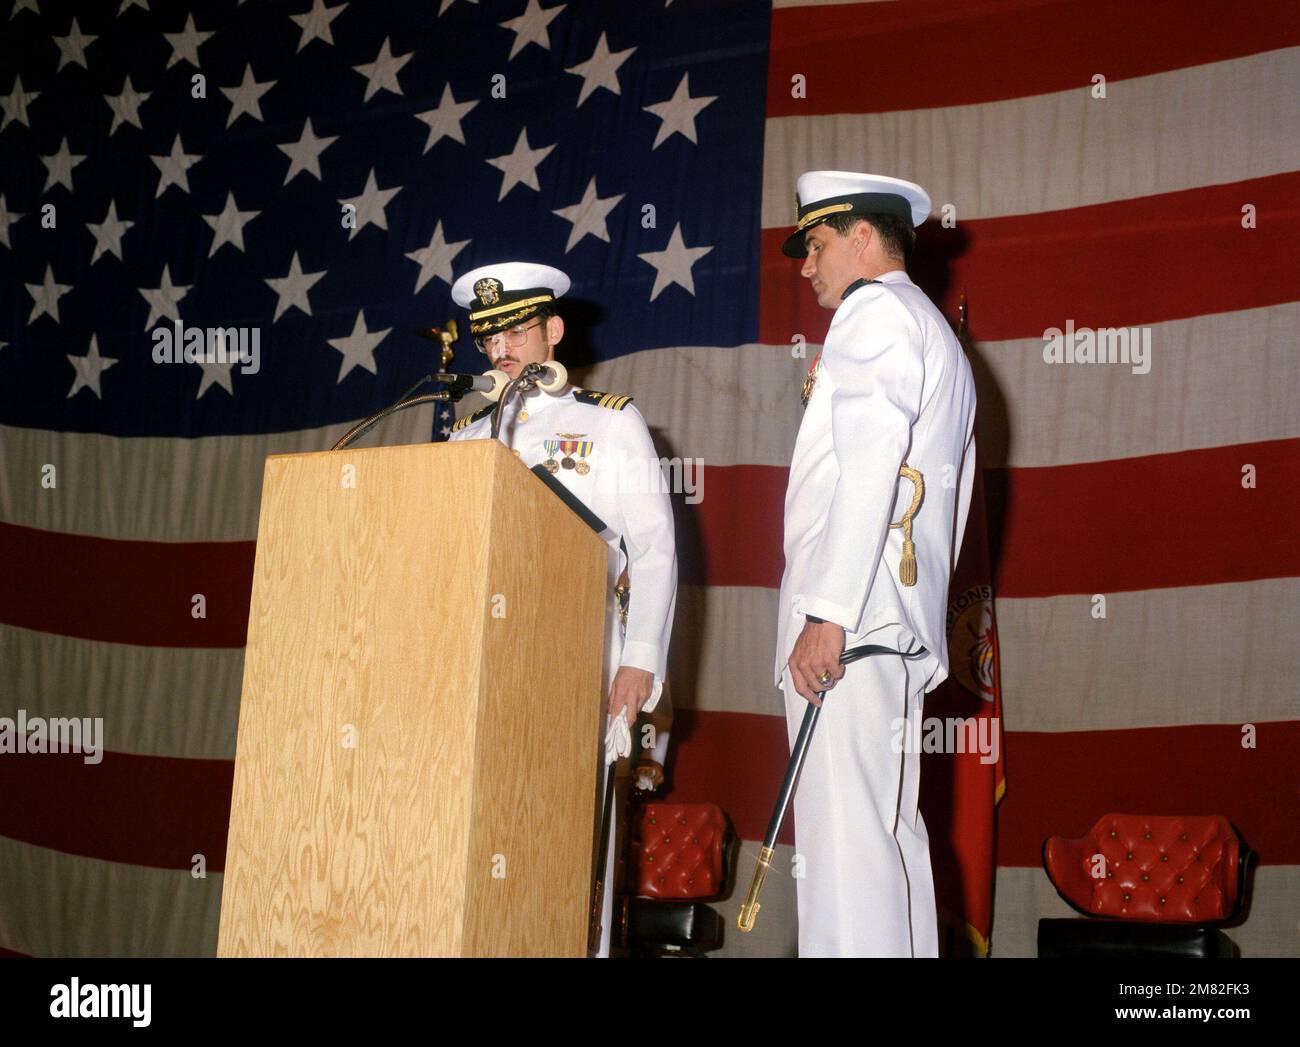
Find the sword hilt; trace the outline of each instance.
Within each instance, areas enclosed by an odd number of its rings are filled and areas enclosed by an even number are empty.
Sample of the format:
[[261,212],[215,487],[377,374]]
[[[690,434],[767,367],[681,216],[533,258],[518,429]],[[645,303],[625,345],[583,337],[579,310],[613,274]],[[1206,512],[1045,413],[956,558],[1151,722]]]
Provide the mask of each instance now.
[[743,932],[752,931],[756,918],[761,907],[757,900],[767,872],[771,868],[774,855],[774,848],[763,846],[759,852],[758,859],[745,900],[740,908],[737,920],[737,928]]

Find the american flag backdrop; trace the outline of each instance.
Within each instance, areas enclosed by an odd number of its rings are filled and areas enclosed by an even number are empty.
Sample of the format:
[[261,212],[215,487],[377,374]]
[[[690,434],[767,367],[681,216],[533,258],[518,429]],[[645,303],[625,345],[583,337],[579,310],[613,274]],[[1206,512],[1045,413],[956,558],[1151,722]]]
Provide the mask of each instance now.
[[[499,0],[212,2],[17,0],[0,21],[0,542],[0,717],[103,717],[105,758],[0,752],[0,949],[28,955],[209,955],[214,953],[262,465],[266,454],[321,449],[437,365],[436,346],[417,333],[452,316],[452,274],[514,257],[558,266],[574,279],[561,357],[585,386],[634,394],[664,456],[702,461],[700,501],[676,496],[681,581],[671,671],[676,720],[670,799],[720,803],[745,841],[744,877],[785,765],[787,731],[770,674],[781,566],[781,510],[803,375],[829,323],[778,246],[793,222],[795,177],[812,167],[871,171],[919,181],[935,200],[911,273],[954,321],[960,292],[969,294],[1009,787],[999,809],[991,933],[993,955],[1033,955],[1037,918],[1068,913],[1039,866],[1043,837],[1081,834],[1106,811],[1227,815],[1262,857],[1249,919],[1232,934],[1247,955],[1300,954],[1300,846],[1296,638],[1300,631],[1300,364],[1300,205],[1300,21],[1293,2],[959,0],[846,4],[683,0],[608,3]],[[1067,326],[1149,328],[1151,367],[1045,362],[1044,331]],[[256,331],[257,364],[157,361],[160,334],[178,326]],[[794,950],[794,882],[769,877],[758,931],[728,937],[725,954],[784,955]],[[366,438],[371,445],[441,438],[451,417],[424,407],[395,416]],[[991,930],[974,881],[945,885],[986,944]],[[935,839],[936,863],[961,849],[954,827]],[[453,369],[482,370],[482,358],[462,341]],[[931,785],[926,803],[963,807]]]

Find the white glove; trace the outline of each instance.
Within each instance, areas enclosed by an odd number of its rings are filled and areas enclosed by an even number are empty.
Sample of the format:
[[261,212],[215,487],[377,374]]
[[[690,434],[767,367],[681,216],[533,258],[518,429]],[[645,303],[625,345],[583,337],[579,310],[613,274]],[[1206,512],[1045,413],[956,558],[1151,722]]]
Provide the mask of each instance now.
[[632,742],[630,729],[627,719],[627,711],[625,706],[616,718],[610,720],[605,739],[605,765],[611,764],[621,757],[626,757],[631,755]]
[[642,713],[652,713],[659,702],[663,689],[663,680],[656,677],[651,694],[640,711]]

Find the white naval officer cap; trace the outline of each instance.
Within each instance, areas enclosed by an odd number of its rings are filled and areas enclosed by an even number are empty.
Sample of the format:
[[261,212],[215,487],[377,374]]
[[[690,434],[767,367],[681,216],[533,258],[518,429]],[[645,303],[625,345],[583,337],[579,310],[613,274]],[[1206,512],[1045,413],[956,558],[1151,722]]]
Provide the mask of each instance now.
[[512,327],[532,317],[540,308],[562,296],[569,290],[571,283],[567,275],[554,267],[530,262],[504,262],[479,267],[462,275],[454,282],[451,292],[453,300],[457,305],[469,309],[471,336],[480,337]]
[[799,176],[796,187],[797,229],[783,242],[783,252],[787,257],[803,258],[808,254],[803,238],[807,230],[834,216],[844,214],[892,214],[919,226],[929,217],[931,206],[930,197],[922,187],[912,182],[886,176],[844,171],[809,171]]

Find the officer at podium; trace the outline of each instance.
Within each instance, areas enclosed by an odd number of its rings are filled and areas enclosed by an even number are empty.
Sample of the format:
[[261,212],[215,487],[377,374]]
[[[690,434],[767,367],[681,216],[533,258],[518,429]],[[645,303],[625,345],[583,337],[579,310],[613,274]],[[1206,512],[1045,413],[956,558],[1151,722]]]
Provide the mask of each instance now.
[[[529,469],[541,464],[607,525],[601,536],[610,548],[606,638],[607,725],[605,767],[631,751],[631,729],[639,712],[653,712],[662,692],[675,606],[677,571],[673,518],[667,485],[644,419],[627,394],[600,392],[567,385],[552,394],[537,387],[514,397],[503,408],[498,437]],[[554,267],[524,262],[508,262],[477,268],[459,277],[451,287],[454,303],[468,310],[470,335],[494,368],[515,380],[527,364],[552,362],[566,328],[554,305],[570,287],[569,277]],[[450,440],[490,439],[492,404],[455,422]],[[612,918],[614,845],[607,855],[600,955],[608,956]]]

